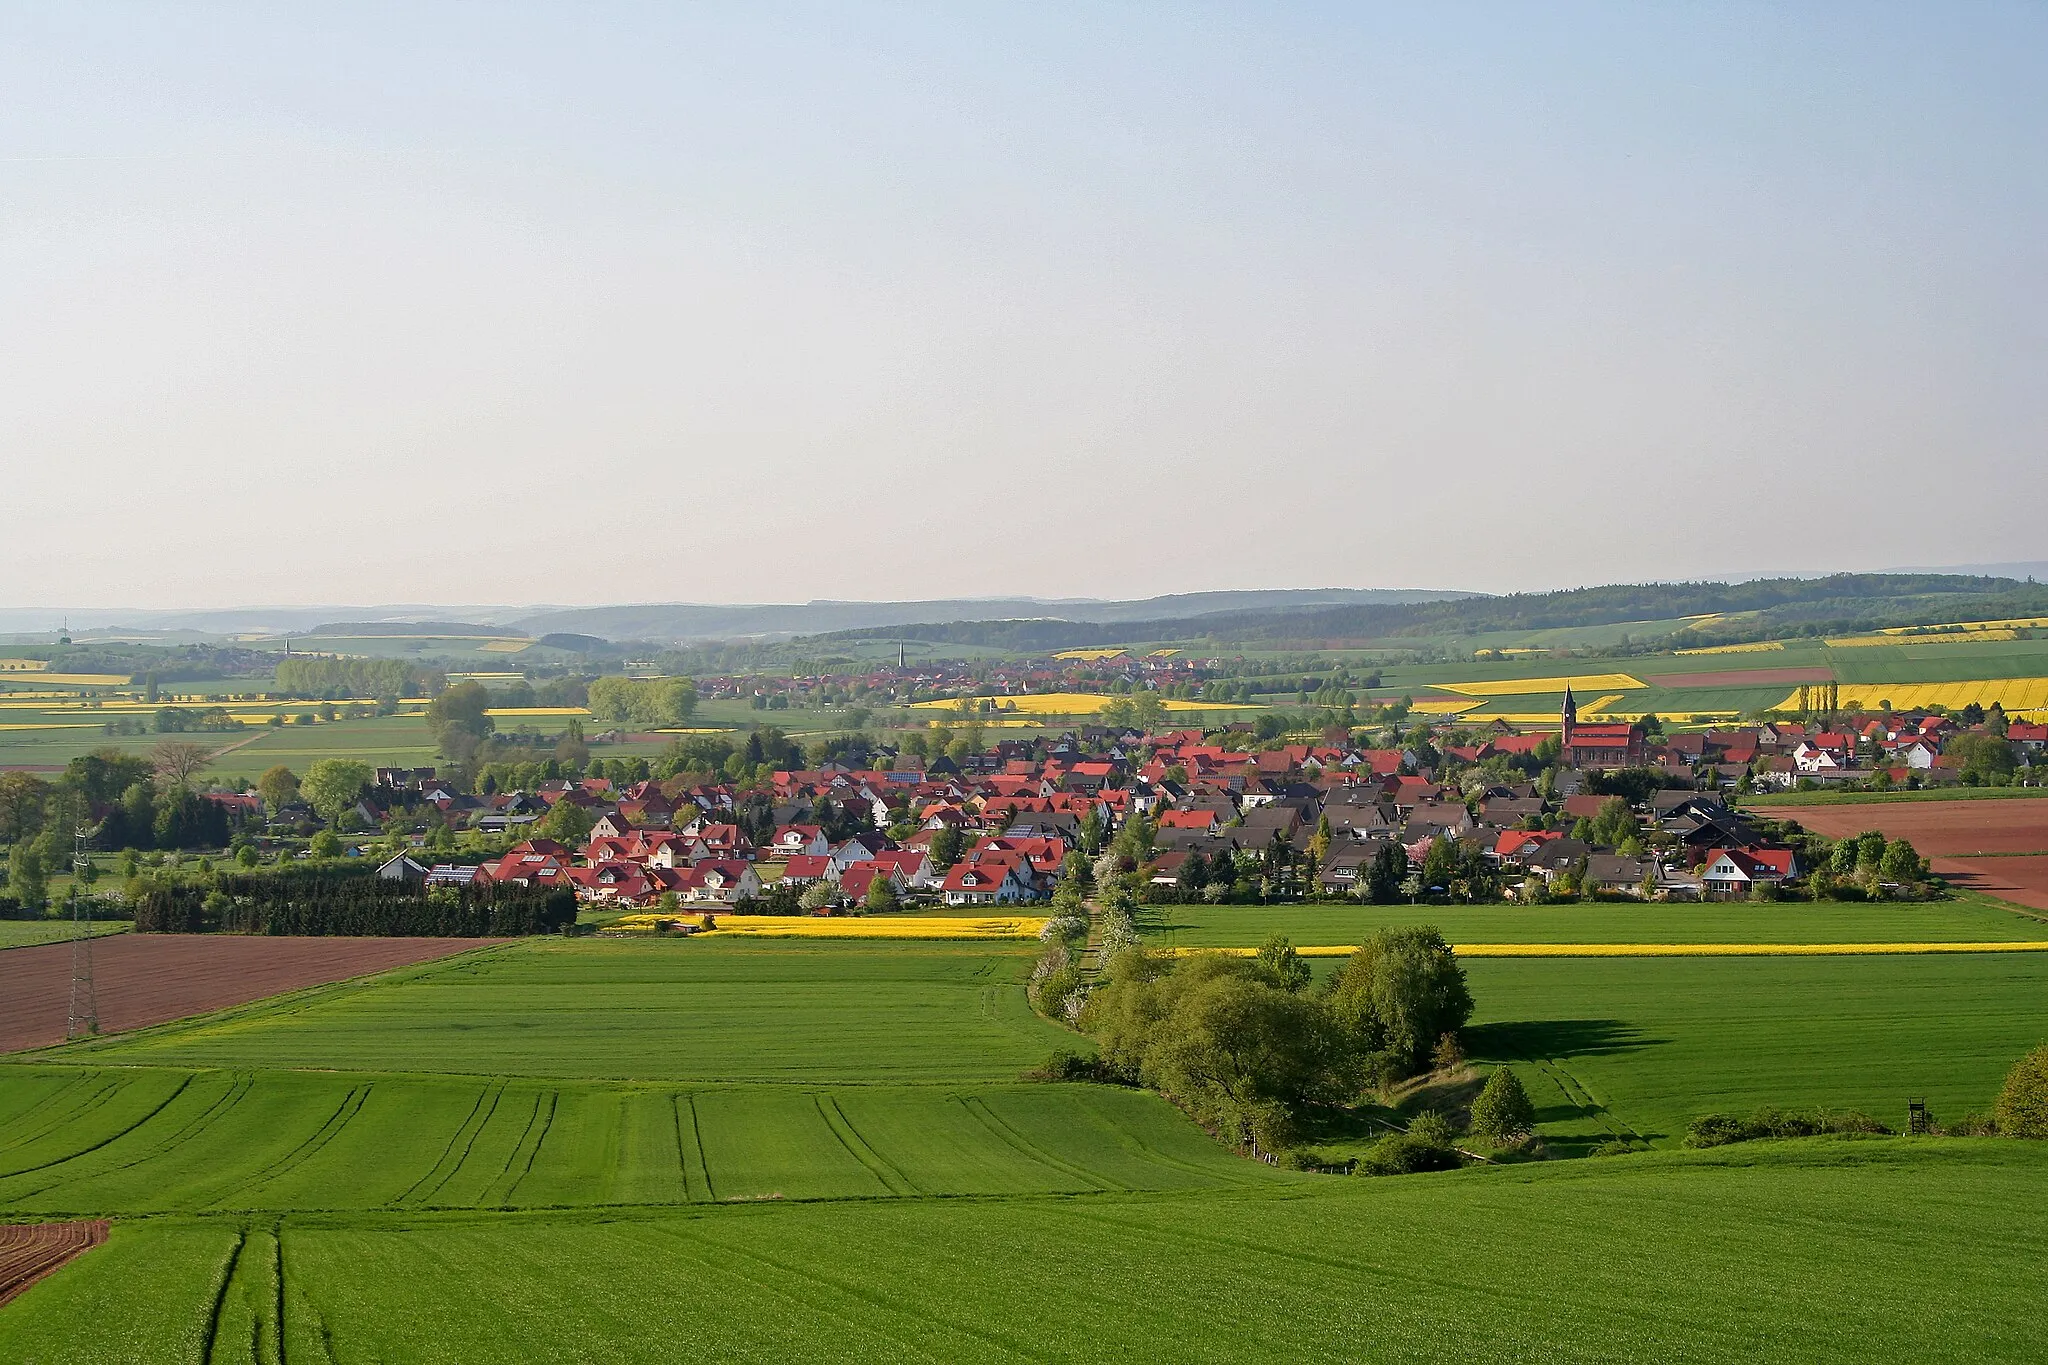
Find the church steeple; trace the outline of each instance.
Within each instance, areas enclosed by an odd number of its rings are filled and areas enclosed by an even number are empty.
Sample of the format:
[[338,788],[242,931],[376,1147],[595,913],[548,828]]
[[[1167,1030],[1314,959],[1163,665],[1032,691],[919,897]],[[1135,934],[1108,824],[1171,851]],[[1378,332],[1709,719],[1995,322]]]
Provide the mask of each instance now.
[[1577,710],[1575,700],[1569,684],[1565,691],[1562,706],[1562,726],[1561,743],[1568,745],[1571,740],[1571,733],[1577,718]]

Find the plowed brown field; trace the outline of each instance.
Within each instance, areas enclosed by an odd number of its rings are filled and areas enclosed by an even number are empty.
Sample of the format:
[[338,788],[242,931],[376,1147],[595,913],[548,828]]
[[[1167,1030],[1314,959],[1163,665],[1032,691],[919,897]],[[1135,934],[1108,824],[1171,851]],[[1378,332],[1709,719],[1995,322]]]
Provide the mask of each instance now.
[[1983,892],[2036,910],[2048,911],[2048,800],[2014,799],[1854,804],[1802,807],[1772,807],[1767,813],[1774,818],[1796,819],[1808,829],[1836,838],[1876,829],[1890,838],[1907,838],[1936,872],[1960,888]]
[[104,1220],[76,1222],[0,1225],[0,1307],[78,1254],[106,1241],[109,1224]]
[[[93,940],[92,948],[99,1019],[102,1033],[129,1030],[247,1002],[270,995],[428,961],[482,946],[495,940],[444,938],[309,938],[127,934]],[[0,1053],[63,1042],[71,979],[71,944],[59,943],[0,953]]]

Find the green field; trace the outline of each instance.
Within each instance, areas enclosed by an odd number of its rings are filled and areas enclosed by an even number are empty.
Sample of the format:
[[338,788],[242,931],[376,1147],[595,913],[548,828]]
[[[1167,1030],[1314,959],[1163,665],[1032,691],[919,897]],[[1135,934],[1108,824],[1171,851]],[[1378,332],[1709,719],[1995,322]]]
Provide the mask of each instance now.
[[[1018,1072],[1078,1039],[1030,1014],[1020,988],[1032,948],[926,942],[527,940],[119,1037],[72,1043],[0,1064],[0,1217],[113,1216],[114,1236],[0,1312],[0,1359],[24,1362],[638,1360],[1753,1360],[1797,1340],[1801,1359],[2018,1359],[2040,1344],[2020,1306],[2048,1293],[2047,1145],[1989,1141],[1816,1141],[1543,1163],[1383,1181],[1287,1173],[1233,1155],[1148,1092],[1020,1082]],[[1551,1153],[1570,1156],[1616,1136],[1666,1147],[1697,1112],[1772,1104],[1861,1107],[1897,1123],[1907,1096],[1926,1096],[1942,1118],[1987,1104],[2010,1060],[2048,1034],[2048,953],[1943,957],[1471,960],[1474,1060],[1514,1064],[1528,1081]],[[1917,934],[1983,937],[2004,912],[1963,900],[1917,907],[1716,907],[1726,932],[1760,938],[1774,916],[1809,909],[1859,936],[1896,908]],[[1544,915],[1542,934],[1654,934],[1661,906],[1473,912]],[[1324,912],[1203,907],[1213,933]],[[1350,906],[1335,914],[1400,919],[1409,911]]]
[[2048,1231],[2035,1196],[2048,1175],[2048,1152],[2030,1145],[1933,1141],[1815,1143],[1370,1182],[1323,1179],[1239,1191],[1048,1198],[761,1203],[679,1212],[502,1215],[358,1214],[275,1220],[166,1218],[116,1225],[113,1239],[0,1313],[0,1356],[28,1364],[273,1360],[466,1362],[479,1360],[1474,1361],[2037,1360],[2039,1303],[2048,1287]]
[[1031,948],[943,942],[778,942],[649,938],[641,940],[527,940],[355,984],[345,984],[147,1032],[74,1046],[70,1053],[124,1065],[300,1067],[635,1080],[914,1083],[1009,1081],[1074,1037],[1031,1013],[1020,988],[1033,956]]
[[1379,927],[1435,924],[1450,943],[1866,943],[2032,941],[2048,939],[2040,920],[2020,915],[1985,897],[1961,896],[1944,901],[1870,904],[1785,902],[1773,904],[1707,903],[1421,906],[1343,904],[1270,906],[1180,905],[1149,907],[1141,918],[1140,929],[1159,946],[1191,947],[1256,946],[1275,933],[1287,935],[1296,946],[1357,944]]
[[0,1208],[45,1216],[126,1215],[169,1212],[555,1208],[760,1200],[1164,1190],[1295,1180],[1229,1154],[1150,1094],[1099,1085],[661,1087],[365,1074],[24,1067],[10,1071],[0,1107]]
[[2048,1037],[2048,953],[1825,957],[1473,959],[1465,963],[1477,1008],[1469,1047],[1475,1059],[1519,1063],[1547,1137],[1571,1151],[1616,1135],[1667,1145],[1682,1136],[1689,1119],[1708,1112],[1748,1112],[1763,1105],[1864,1110],[1895,1128],[1903,1124],[1908,1099],[1924,1098],[1943,1121],[1989,1109],[2012,1061]]
[[[0,920],[0,950],[64,941],[72,937],[73,927],[69,920],[59,919],[39,920]],[[132,921],[91,921],[90,931],[95,937],[125,932],[132,928]]]

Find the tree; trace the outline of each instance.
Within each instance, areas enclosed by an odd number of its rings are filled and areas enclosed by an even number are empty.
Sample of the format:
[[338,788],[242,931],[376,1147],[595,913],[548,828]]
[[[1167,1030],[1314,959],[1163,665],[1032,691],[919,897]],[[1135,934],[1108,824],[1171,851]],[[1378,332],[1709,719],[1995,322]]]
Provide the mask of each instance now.
[[1401,887],[1408,874],[1406,850],[1397,842],[1387,840],[1379,843],[1374,851],[1366,879],[1367,898],[1374,904],[1386,904],[1395,902],[1401,894]]
[[837,894],[837,887],[828,880],[821,878],[806,886],[797,903],[804,911],[816,911],[828,907]]
[[448,688],[430,703],[426,712],[426,723],[436,735],[442,749],[452,756],[466,757],[455,753],[462,741],[451,742],[451,735],[467,735],[472,742],[466,747],[473,751],[474,743],[493,733],[496,722],[485,713],[493,705],[490,691],[476,681],[466,681]]
[[1327,811],[1319,817],[1318,823],[1309,843],[1309,854],[1319,866],[1326,860],[1333,840],[1333,832]]
[[871,879],[864,898],[864,908],[870,913],[890,913],[900,908],[898,897],[892,879],[881,874]]
[[1535,1118],[1534,1106],[1521,1082],[1508,1067],[1499,1067],[1490,1075],[1472,1106],[1471,1121],[1473,1130],[1499,1145],[1524,1137],[1534,1130]]
[[10,856],[8,871],[8,886],[12,896],[25,907],[41,907],[47,891],[47,875],[41,853],[30,843],[25,841],[15,845]]
[[565,796],[557,800],[546,816],[536,825],[536,833],[541,837],[555,840],[571,848],[579,848],[588,840],[596,819],[582,806]]
[[212,753],[203,746],[187,741],[165,740],[159,742],[151,752],[151,760],[157,774],[173,787],[180,788],[188,786],[191,778],[204,769],[210,761]]
[[1909,841],[1900,839],[1888,842],[1880,864],[1879,876],[1886,882],[1905,884],[1915,883],[1920,879],[1921,865],[1916,851]]
[[1433,840],[1425,857],[1422,872],[1424,887],[1430,889],[1448,889],[1458,870],[1458,863],[1454,841],[1439,835]]
[[22,772],[0,772],[0,843],[13,844],[37,834],[43,823],[46,798],[49,792],[49,784],[33,774]]
[[1995,1110],[2000,1135],[2015,1138],[2048,1139],[2048,1044],[2032,1049],[2014,1065],[2004,1083]]
[[339,856],[342,851],[342,845],[338,836],[330,829],[322,829],[315,833],[309,844],[309,851],[315,859],[326,859]]
[[373,774],[371,769],[359,760],[337,759],[320,759],[311,764],[301,786],[301,792],[323,819],[333,822],[358,801],[370,784]]
[[680,725],[693,713],[697,700],[695,683],[686,677],[632,679],[617,674],[592,679],[587,688],[587,705],[597,719],[615,724],[635,724],[652,728]]
[[2001,736],[1983,732],[1967,732],[1957,735],[1944,746],[1944,753],[1959,760],[1964,780],[2002,784],[2010,778],[2016,766],[2011,744]]
[[1306,987],[1312,979],[1312,971],[1308,963],[1302,959],[1287,937],[1277,934],[1268,938],[1259,950],[1256,960],[1260,974],[1270,984],[1290,993],[1297,993]]
[[267,769],[258,780],[257,789],[260,796],[273,814],[298,798],[301,786],[298,776],[287,766],[280,764]]
[[950,825],[942,825],[933,835],[929,845],[928,855],[936,868],[948,869],[958,861],[961,851],[961,836],[959,830]]
[[1462,1029],[1474,1007],[1463,970],[1438,930],[1428,925],[1378,930],[1345,962],[1331,992],[1331,1008],[1364,1053],[1383,1054],[1395,1072],[1406,1075],[1419,1071],[1442,1035]]

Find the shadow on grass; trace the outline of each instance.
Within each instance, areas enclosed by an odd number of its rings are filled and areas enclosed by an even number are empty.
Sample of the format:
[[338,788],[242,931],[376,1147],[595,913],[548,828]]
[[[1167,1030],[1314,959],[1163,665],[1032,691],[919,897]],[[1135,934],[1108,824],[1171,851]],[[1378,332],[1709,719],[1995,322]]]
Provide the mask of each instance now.
[[1577,1057],[1626,1055],[1665,1044],[1671,1040],[1647,1037],[1641,1029],[1624,1021],[1611,1019],[1567,1019],[1492,1023],[1468,1027],[1463,1034],[1468,1054],[1475,1060],[1503,1062],[1548,1059],[1563,1062]]

